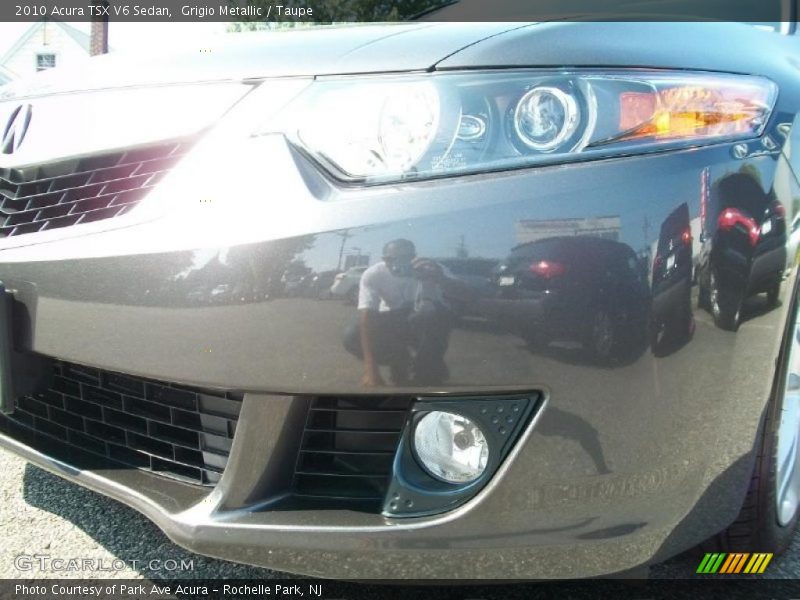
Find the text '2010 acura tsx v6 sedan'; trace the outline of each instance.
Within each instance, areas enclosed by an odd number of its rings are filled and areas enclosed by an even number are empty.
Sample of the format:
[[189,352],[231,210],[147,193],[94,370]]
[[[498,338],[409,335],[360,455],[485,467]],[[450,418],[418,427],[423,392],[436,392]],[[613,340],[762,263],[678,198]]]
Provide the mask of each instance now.
[[[0,89],[0,281],[0,445],[37,465],[130,505],[152,520],[177,543],[199,553],[292,572],[347,578],[563,578],[604,576],[655,563],[704,542],[721,549],[777,553],[789,544],[800,506],[800,364],[795,263],[786,227],[800,211],[800,43],[789,27],[777,32],[741,23],[561,22],[540,23],[407,23],[240,35],[205,52],[173,56],[97,57],[78,72],[53,70]],[[331,288],[345,273],[353,292],[338,297]]]

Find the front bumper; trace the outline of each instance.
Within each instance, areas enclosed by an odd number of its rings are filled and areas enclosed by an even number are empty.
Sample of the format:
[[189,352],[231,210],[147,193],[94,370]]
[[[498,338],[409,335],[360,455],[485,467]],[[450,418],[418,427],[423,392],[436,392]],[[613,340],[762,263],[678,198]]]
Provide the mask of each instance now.
[[[491,319],[466,317],[451,331],[445,356],[450,379],[433,386],[401,385],[366,391],[360,384],[362,364],[342,348],[342,334],[356,314],[352,306],[282,290],[280,280],[291,264],[321,272],[335,268],[341,254],[368,254],[374,264],[389,239],[412,239],[420,256],[446,257],[462,238],[472,256],[502,259],[515,245],[530,240],[533,222],[616,223],[616,239],[642,254],[656,242],[657,225],[688,198],[692,218],[700,214],[701,170],[709,167],[712,181],[742,167],[725,146],[661,155],[367,189],[345,189],[327,180],[277,138],[258,142],[272,159],[264,195],[263,155],[221,157],[223,172],[245,173],[229,194],[200,204],[189,184],[160,219],[79,237],[76,230],[50,242],[4,250],[0,278],[15,293],[19,349],[78,363],[166,381],[245,393],[229,461],[220,483],[209,494],[138,470],[78,470],[5,434],[0,443],[42,467],[129,504],[157,523],[173,540],[193,551],[238,561],[327,577],[366,578],[554,578],[597,576],[670,557],[722,529],[736,516],[747,486],[756,431],[769,391],[794,278],[784,284],[781,307],[749,317],[735,335],[715,328],[709,316],[700,312],[693,340],[663,357],[644,349],[628,362],[602,368],[584,359],[580,349],[556,344],[534,353],[517,336],[497,327]],[[344,510],[271,510],[267,500],[281,471],[277,440],[296,425],[292,407],[309,395],[474,395],[535,391],[549,398],[537,422],[526,431],[491,482],[467,504],[443,515],[405,520]],[[788,208],[797,183],[779,155],[764,155],[746,160]],[[211,291],[222,285],[232,292],[211,301]]]

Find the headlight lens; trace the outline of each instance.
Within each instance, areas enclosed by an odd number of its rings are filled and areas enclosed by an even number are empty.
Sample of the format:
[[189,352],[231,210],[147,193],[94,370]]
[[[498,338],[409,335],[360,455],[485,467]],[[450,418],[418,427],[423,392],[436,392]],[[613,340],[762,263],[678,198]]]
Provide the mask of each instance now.
[[573,95],[558,88],[547,86],[538,86],[527,92],[516,105],[513,120],[516,135],[523,143],[533,150],[543,152],[549,152],[556,149],[575,134],[580,124],[580,113],[577,100]]
[[763,132],[777,98],[777,86],[765,78],[751,76],[635,71],[604,72],[588,71],[536,71],[420,74],[400,76],[320,77],[282,113],[256,133],[282,133],[339,179],[371,183],[407,180],[629,154],[757,137]]
[[339,85],[322,86],[314,98],[314,108],[309,107],[309,111],[294,133],[298,142],[333,165],[345,176],[366,178],[374,177],[400,176],[418,164],[433,143],[439,127],[441,108],[436,86],[431,81],[410,81],[405,85],[397,85],[377,83],[365,86]]
[[414,432],[414,446],[417,457],[422,467],[436,478],[455,484],[469,483],[477,479],[485,471],[489,455],[488,443],[480,427],[467,417],[453,413],[440,411],[433,411],[424,415],[417,423]]

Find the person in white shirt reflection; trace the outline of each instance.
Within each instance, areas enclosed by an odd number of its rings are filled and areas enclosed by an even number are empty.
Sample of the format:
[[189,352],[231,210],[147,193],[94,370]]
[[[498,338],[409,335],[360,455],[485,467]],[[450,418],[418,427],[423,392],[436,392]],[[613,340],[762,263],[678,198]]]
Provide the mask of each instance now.
[[391,382],[396,385],[433,385],[445,382],[449,375],[444,359],[448,345],[453,316],[445,297],[450,291],[463,296],[463,284],[449,276],[441,265],[430,259],[417,257],[414,243],[405,239],[396,239],[387,243],[383,250],[383,260],[366,270],[360,280],[358,303],[359,319],[349,328],[344,339],[345,348],[364,362],[363,386],[370,387],[385,385],[380,370],[380,365],[388,365],[390,372]]

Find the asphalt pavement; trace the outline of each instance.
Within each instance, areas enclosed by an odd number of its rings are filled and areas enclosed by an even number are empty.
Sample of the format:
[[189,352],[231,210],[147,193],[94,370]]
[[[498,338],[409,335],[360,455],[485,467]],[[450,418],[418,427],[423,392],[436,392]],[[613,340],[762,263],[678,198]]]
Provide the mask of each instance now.
[[[266,579],[288,577],[285,573],[203,557],[187,551],[174,544],[148,519],[122,504],[44,471],[5,451],[0,450],[0,529],[2,536],[0,547],[0,578],[119,578]],[[650,573],[651,578],[685,579],[693,577],[699,561],[698,553],[690,552],[653,567]],[[789,552],[772,561],[763,578],[800,578],[800,536],[796,536]],[[83,565],[69,564],[73,558],[90,560]]]

